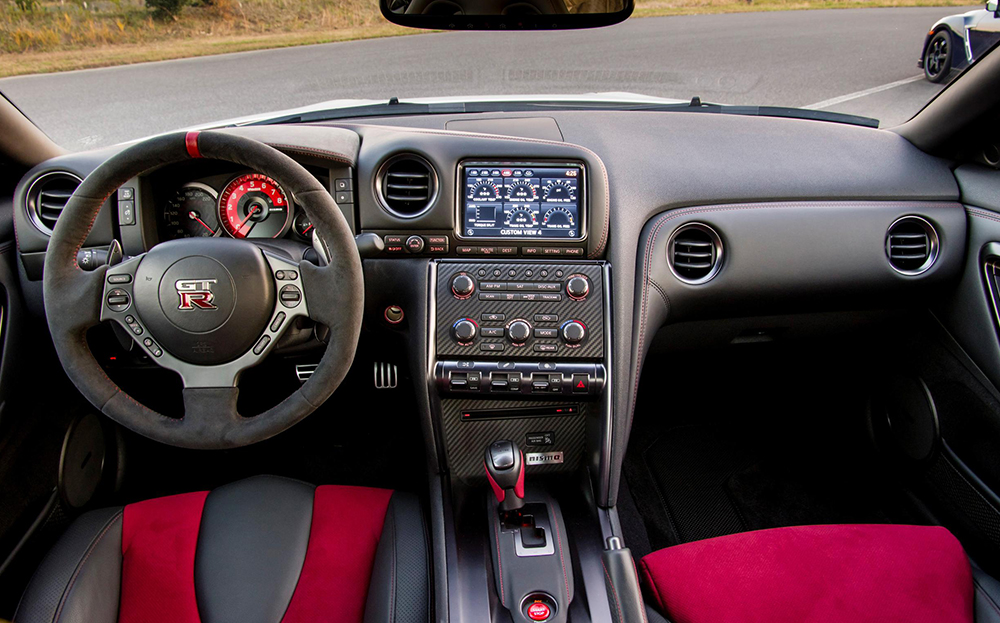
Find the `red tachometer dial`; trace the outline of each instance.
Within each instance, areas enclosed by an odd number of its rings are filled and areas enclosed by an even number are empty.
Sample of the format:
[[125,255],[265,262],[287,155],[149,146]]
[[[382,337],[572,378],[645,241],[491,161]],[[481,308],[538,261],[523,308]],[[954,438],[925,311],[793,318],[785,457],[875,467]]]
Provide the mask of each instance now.
[[220,196],[219,203],[220,222],[226,233],[235,238],[275,238],[285,233],[289,224],[291,213],[286,195],[276,181],[260,173],[243,174],[229,182]]

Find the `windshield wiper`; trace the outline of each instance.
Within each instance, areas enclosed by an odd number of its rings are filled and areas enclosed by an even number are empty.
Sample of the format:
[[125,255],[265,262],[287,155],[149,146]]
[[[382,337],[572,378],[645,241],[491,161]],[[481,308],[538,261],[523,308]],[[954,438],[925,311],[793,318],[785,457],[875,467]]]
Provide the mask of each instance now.
[[695,96],[690,102],[674,103],[586,102],[561,101],[557,102],[532,101],[516,102],[467,102],[422,104],[399,102],[398,98],[392,98],[390,102],[291,114],[279,117],[251,122],[244,125],[265,125],[337,120],[365,117],[479,113],[492,112],[526,112],[539,110],[667,112],[674,111],[804,119],[847,124],[875,128],[879,127],[879,121],[872,118],[822,110],[772,106],[739,106],[705,103]]

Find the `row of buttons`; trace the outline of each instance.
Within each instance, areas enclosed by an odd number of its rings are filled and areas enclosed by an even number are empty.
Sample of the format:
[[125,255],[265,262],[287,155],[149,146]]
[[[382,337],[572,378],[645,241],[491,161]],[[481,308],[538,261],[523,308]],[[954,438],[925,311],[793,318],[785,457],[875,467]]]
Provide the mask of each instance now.
[[[480,319],[485,322],[502,322],[506,320],[506,315],[502,313],[482,313]],[[535,314],[533,318],[535,322],[559,322],[559,316],[555,314]]]
[[481,292],[478,296],[479,301],[523,301],[546,302],[558,302],[562,300],[562,293],[535,292],[521,293],[499,292]]
[[[521,256],[536,257],[543,256],[547,257],[564,256],[582,257],[584,253],[583,247],[521,247],[520,252]],[[514,246],[458,246],[455,251],[459,255],[484,255],[513,256],[518,255],[518,247]]]
[[118,200],[119,226],[136,225],[135,200],[134,188],[128,187],[118,188]]
[[[535,270],[529,267],[525,269],[523,275],[527,278],[535,277]],[[492,270],[493,277],[501,277],[504,273],[504,269],[496,268]],[[480,268],[477,272],[478,276],[483,277],[487,276],[491,272],[484,268]],[[517,274],[517,268],[511,268],[506,271],[507,277],[515,277]],[[544,278],[549,276],[549,270],[543,268],[538,271],[539,276]],[[554,271],[554,275],[560,279],[564,276],[564,272],[561,268]]]
[[449,246],[449,240],[447,236],[429,236],[411,235],[407,237],[403,235],[385,235],[384,239],[386,252],[392,254],[410,253],[415,254],[423,253],[436,254],[443,254],[448,252]]
[[334,196],[335,202],[339,205],[352,205],[354,202],[352,178],[337,178],[334,182]]
[[[502,342],[489,342],[480,344],[480,351],[487,352],[505,352],[506,344]],[[552,353],[557,351],[557,344],[533,344],[533,351],[535,352]],[[483,337],[487,337],[484,329]],[[500,334],[502,337],[502,328]]]
[[[531,393],[562,393],[564,386],[564,376],[560,373],[534,373],[530,375]],[[523,378],[521,372],[491,372],[489,378],[489,391],[501,391],[520,392]],[[451,372],[449,376],[449,386],[452,391],[480,391],[483,377],[481,372],[477,371]],[[587,374],[572,374],[568,380],[572,393],[588,394],[591,384],[591,376]]]
[[562,284],[558,282],[488,282],[484,281],[479,284],[480,289],[484,291],[520,291],[549,292],[559,292],[562,288]]

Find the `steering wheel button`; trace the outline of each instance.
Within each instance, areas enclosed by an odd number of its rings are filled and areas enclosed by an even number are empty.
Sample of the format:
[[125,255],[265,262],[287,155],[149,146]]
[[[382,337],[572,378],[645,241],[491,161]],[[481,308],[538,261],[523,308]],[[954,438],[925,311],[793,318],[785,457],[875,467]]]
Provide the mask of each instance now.
[[269,327],[271,331],[277,331],[281,326],[286,317],[285,312],[279,312],[275,317]]
[[263,352],[270,342],[271,340],[270,336],[264,334],[260,339],[254,347],[252,352],[256,355],[259,355]]
[[143,343],[147,348],[151,348],[154,344],[153,340],[152,339],[147,337],[143,341]]
[[134,324],[129,324],[129,327],[132,332],[136,335],[140,335],[144,332],[143,331],[142,327],[137,324],[132,323]]
[[111,290],[107,293],[106,302],[107,305],[112,311],[119,312],[125,311],[131,305],[131,298],[128,292],[124,290],[115,288]]
[[124,284],[132,282],[132,276],[128,274],[113,274],[107,276],[107,282],[111,284]]
[[301,292],[296,286],[290,285],[286,285],[279,291],[279,299],[284,306],[288,308],[293,308],[297,306],[301,300]]

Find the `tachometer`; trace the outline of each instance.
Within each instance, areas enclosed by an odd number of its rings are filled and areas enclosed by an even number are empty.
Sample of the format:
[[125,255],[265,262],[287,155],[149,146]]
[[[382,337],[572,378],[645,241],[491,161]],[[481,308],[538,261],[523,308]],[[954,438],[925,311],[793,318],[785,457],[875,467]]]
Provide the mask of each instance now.
[[217,193],[213,188],[199,183],[189,183],[179,189],[168,202],[162,214],[163,224],[162,231],[164,238],[209,237],[216,235],[219,225],[216,209]]
[[260,173],[252,173],[239,176],[228,183],[219,200],[219,219],[225,232],[235,238],[277,238],[286,232],[291,220],[291,211],[288,204],[287,196],[275,180]]

